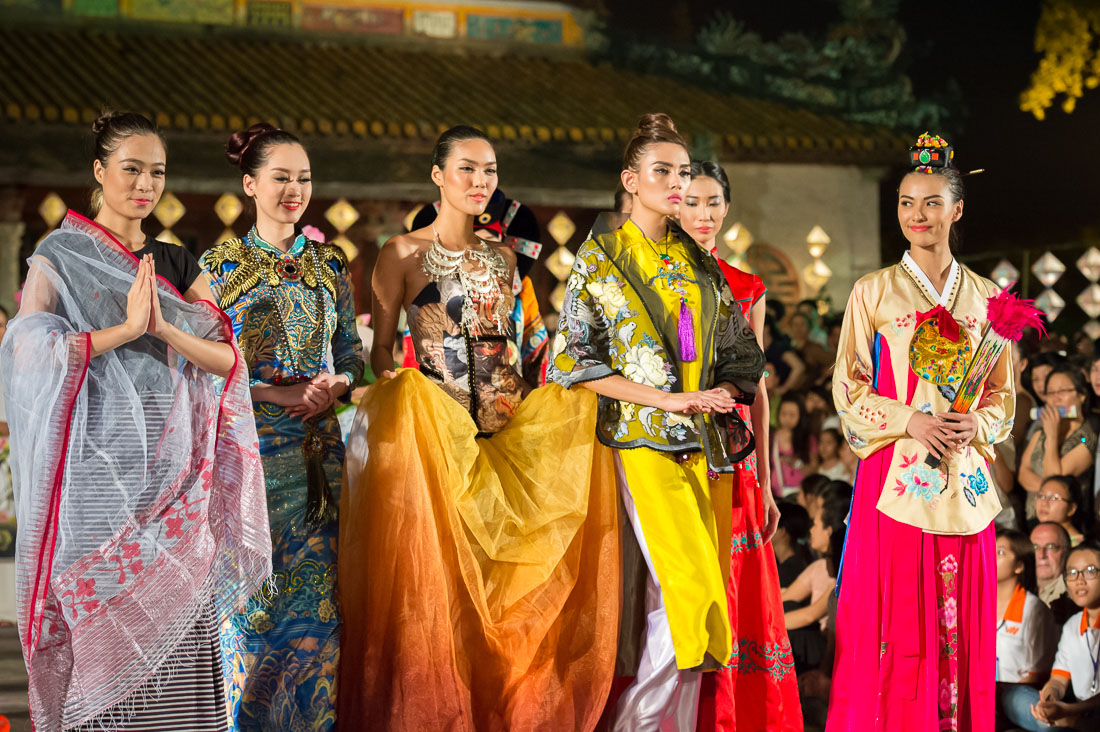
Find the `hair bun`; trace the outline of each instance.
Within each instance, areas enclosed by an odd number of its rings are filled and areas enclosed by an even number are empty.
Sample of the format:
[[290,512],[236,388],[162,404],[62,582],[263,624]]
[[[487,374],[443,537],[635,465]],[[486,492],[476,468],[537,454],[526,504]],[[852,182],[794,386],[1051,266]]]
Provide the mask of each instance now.
[[675,124],[670,116],[664,113],[646,113],[640,120],[637,127],[637,131],[645,136],[660,137],[671,135],[678,135],[678,131]]
[[263,135],[280,131],[276,127],[266,122],[259,122],[244,130],[235,132],[230,138],[226,145],[226,156],[229,162],[236,167],[240,167],[242,159],[250,144],[257,138]]
[[91,128],[94,135],[98,136],[115,120],[124,114],[121,112],[110,110],[104,110],[101,114],[92,124]]

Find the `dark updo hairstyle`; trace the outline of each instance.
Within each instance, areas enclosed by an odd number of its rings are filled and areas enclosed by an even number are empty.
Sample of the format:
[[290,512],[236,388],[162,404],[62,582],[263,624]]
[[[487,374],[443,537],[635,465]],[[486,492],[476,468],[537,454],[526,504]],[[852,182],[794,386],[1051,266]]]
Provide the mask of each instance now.
[[491,145],[491,141],[487,134],[478,128],[468,125],[457,125],[443,132],[437,140],[433,149],[432,165],[437,166],[442,170],[445,166],[447,161],[453,153],[455,146],[460,143],[471,140],[482,140]]
[[670,143],[679,145],[687,151],[688,145],[684,138],[679,134],[673,121],[666,113],[650,113],[643,116],[639,122],[624,152],[623,165],[623,170],[637,170],[639,162],[649,146],[662,143]]
[[722,190],[724,200],[728,205],[731,201],[731,194],[729,180],[724,170],[718,163],[711,161],[697,161],[691,163],[690,174],[693,180],[699,177],[705,177],[710,178],[718,182]]
[[[902,176],[902,181],[910,175],[934,175],[943,179],[954,204],[965,200],[965,187],[962,174],[954,165],[953,158],[940,167],[922,167],[915,169],[911,169]],[[949,234],[949,245],[952,252],[957,252],[960,244],[960,236],[958,232],[958,223],[953,221]],[[935,136],[930,136],[936,138],[945,146],[944,150],[951,150],[946,141]],[[926,133],[918,139],[918,145],[930,135]]]
[[1020,531],[1011,528],[997,527],[996,532],[996,539],[1006,539],[1017,562],[1023,565],[1023,572],[1017,576],[1017,581],[1025,590],[1034,594],[1038,594],[1036,571],[1036,561],[1034,547],[1029,537]]
[[226,144],[226,156],[229,162],[246,174],[254,177],[267,161],[274,147],[284,144],[294,144],[301,145],[299,138],[287,131],[277,128],[266,122],[259,122],[244,130],[235,132]]
[[[152,135],[158,138],[166,151],[167,147],[165,138],[153,122],[142,114],[131,112],[104,111],[92,124],[92,131],[94,135],[94,157],[105,167],[109,158],[116,153],[123,141],[133,136]],[[103,196],[102,187],[97,184],[91,193],[90,212],[93,218],[97,215],[102,205]]]

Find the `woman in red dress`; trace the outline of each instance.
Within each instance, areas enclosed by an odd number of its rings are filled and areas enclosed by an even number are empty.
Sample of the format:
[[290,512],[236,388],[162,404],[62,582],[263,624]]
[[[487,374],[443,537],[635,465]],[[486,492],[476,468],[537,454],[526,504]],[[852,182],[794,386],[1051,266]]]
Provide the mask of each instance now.
[[[742,419],[753,428],[756,450],[738,465],[735,480],[731,569],[727,595],[731,626],[736,645],[732,666],[703,677],[698,723],[698,730],[802,732],[803,724],[791,649],[784,623],[777,568],[770,542],[778,524],[779,512],[769,487],[769,406],[763,382],[751,407],[738,404]],[[692,180],[679,209],[682,227],[701,247],[715,254],[715,240],[730,206],[730,187],[725,173],[717,163],[692,163]],[[765,314],[765,287],[761,279],[717,259],[735,297],[760,341]]]

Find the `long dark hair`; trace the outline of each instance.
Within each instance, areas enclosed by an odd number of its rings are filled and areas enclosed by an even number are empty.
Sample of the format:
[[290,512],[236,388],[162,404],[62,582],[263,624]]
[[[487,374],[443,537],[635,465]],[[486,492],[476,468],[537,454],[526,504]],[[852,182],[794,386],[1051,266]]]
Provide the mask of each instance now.
[[809,462],[811,457],[810,450],[811,428],[802,398],[800,396],[788,393],[782,396],[780,402],[780,408],[787,403],[794,404],[798,410],[798,423],[792,431],[792,448],[795,455],[805,463]]
[[847,526],[846,521],[850,512],[853,492],[852,486],[846,481],[831,481],[822,494],[823,502],[820,517],[823,528],[832,529],[829,548],[826,558],[826,566],[829,576],[835,578],[837,575],[844,547]]
[[1034,547],[1029,537],[1017,530],[1008,528],[998,527],[995,534],[997,539],[1005,538],[1010,544],[1013,554],[1017,561],[1023,564],[1023,572],[1017,576],[1017,581],[1025,590],[1034,594],[1038,594],[1036,571],[1036,561]]

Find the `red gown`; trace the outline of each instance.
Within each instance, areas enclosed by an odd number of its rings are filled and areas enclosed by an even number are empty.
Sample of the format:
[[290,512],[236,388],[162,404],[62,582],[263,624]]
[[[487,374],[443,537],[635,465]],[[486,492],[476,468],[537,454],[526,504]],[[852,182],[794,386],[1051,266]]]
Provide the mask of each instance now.
[[[803,732],[803,722],[791,648],[785,626],[776,561],[771,545],[761,542],[764,520],[761,488],[758,482],[755,451],[735,467],[732,552],[727,598],[735,646],[734,660],[730,667],[714,673],[703,674],[697,729],[701,732],[716,730],[723,732]],[[749,320],[751,307],[766,293],[761,278],[733,267],[718,259],[719,264],[745,317]],[[752,425],[748,406],[738,405],[743,421]]]

